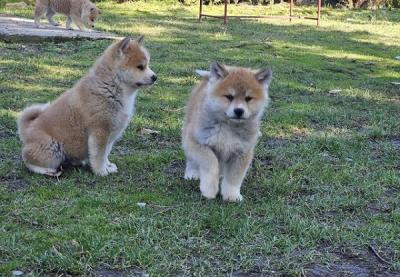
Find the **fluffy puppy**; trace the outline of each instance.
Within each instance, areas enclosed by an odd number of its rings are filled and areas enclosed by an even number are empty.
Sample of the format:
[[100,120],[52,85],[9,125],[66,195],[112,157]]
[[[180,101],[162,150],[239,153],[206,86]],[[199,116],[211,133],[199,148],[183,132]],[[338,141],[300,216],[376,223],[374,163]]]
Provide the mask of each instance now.
[[101,12],[91,1],[87,0],[36,0],[35,6],[35,10],[34,14],[36,27],[40,26],[39,21],[45,12],[49,22],[52,26],[59,26],[58,22],[54,21],[53,16],[57,13],[61,13],[67,16],[66,27],[68,29],[72,29],[71,24],[73,22],[77,25],[80,30],[84,30],[85,26],[90,28],[94,28],[96,19]]
[[23,144],[22,157],[27,167],[33,172],[50,175],[57,175],[60,165],[66,162],[78,165],[88,161],[94,173],[103,176],[117,171],[117,166],[107,159],[114,143],[122,134],[133,115],[136,95],[139,88],[153,84],[157,78],[153,71],[149,67],[150,55],[142,44],[143,36],[134,41],[128,37],[109,46],[86,75],[75,84],[72,88],[61,95],[52,104],[38,104],[30,106],[24,110],[18,120],[18,133]]
[[[186,159],[185,179],[200,179],[200,189],[203,196],[209,199],[215,198],[219,191],[223,199],[229,201],[241,201],[243,198],[240,192],[241,185],[253,157],[254,148],[258,139],[260,121],[264,110],[269,101],[268,89],[272,76],[272,71],[268,69],[259,70],[255,72],[249,69],[237,67],[227,67],[214,62],[211,66],[211,71],[197,71],[204,78],[193,91],[187,106],[186,115],[182,132],[182,141]],[[222,176],[221,188],[219,190],[219,177]]]

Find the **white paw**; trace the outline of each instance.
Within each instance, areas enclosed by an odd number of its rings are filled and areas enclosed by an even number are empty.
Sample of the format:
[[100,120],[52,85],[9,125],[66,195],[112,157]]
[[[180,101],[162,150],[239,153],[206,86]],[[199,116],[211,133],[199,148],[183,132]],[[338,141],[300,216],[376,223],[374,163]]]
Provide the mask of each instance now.
[[108,163],[102,167],[97,169],[93,169],[93,172],[98,175],[101,176],[105,176],[111,173],[115,173],[117,172],[117,168],[115,164],[111,163]]
[[118,172],[118,169],[116,165],[115,164],[108,161],[106,166],[109,173],[114,173]]
[[238,202],[243,201],[243,196],[239,193],[235,193],[237,194],[223,194],[222,197],[224,201],[234,202]]
[[186,169],[184,177],[184,179],[189,180],[198,180],[200,176],[199,177],[199,173],[198,170],[192,169]]
[[205,187],[200,186],[200,190],[202,195],[203,196],[208,199],[215,199],[218,193],[218,186],[215,188],[211,186]]

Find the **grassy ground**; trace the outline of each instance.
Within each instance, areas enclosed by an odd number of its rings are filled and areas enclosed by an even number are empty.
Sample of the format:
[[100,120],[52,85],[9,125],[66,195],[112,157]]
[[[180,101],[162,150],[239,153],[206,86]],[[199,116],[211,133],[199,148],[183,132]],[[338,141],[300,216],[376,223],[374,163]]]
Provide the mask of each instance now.
[[[113,149],[111,159],[119,168],[118,174],[102,178],[94,176],[88,168],[70,168],[58,180],[32,174],[22,165],[15,121],[22,108],[31,103],[51,101],[68,88],[86,72],[96,58],[108,45],[109,41],[28,44],[0,44],[0,275],[10,275],[16,269],[36,275],[50,274],[95,275],[119,274],[132,275],[146,272],[152,275],[288,275],[359,274],[389,274],[400,271],[400,87],[390,83],[400,80],[400,61],[393,59],[400,54],[400,12],[324,10],[321,28],[315,28],[314,22],[273,20],[265,21],[231,21],[225,28],[220,21],[206,20],[200,24],[195,20],[197,7],[137,2],[119,5],[104,1],[100,6],[104,11],[97,28],[125,35],[144,34],[152,57],[152,68],[160,78],[154,87],[140,93],[137,103],[137,113],[120,142]],[[185,103],[192,87],[198,80],[193,69],[207,68],[213,60],[254,68],[270,65],[275,72],[271,92],[272,103],[265,117],[255,159],[243,187],[245,202],[238,204],[228,204],[220,200],[208,201],[201,199],[197,182],[183,181],[184,157],[180,147],[180,133]],[[232,13],[280,13],[284,8],[261,8],[248,11],[241,6],[233,9]],[[16,12],[0,8],[0,12],[31,16],[30,10]],[[159,134],[141,134],[142,127],[157,130]],[[311,10],[298,8],[297,13],[307,14]],[[138,206],[138,201],[148,203],[143,209]],[[214,13],[222,11],[221,7],[212,7]],[[328,92],[334,89],[342,90],[336,94]]]

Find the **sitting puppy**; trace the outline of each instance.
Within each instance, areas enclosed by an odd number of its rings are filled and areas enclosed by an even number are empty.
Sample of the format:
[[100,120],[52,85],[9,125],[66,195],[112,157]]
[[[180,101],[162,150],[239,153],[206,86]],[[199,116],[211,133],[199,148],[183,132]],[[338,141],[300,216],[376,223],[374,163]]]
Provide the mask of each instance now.
[[147,50],[142,46],[143,37],[133,41],[128,37],[120,41],[112,44],[95,63],[86,76],[79,80],[72,88],[61,95],[52,104],[39,104],[28,107],[22,113],[18,120],[18,133],[23,144],[22,157],[27,167],[33,172],[50,175],[57,175],[59,166],[68,161],[74,165],[81,164],[88,160],[94,173],[103,176],[117,171],[117,166],[108,160],[108,156],[115,141],[120,137],[127,126],[134,112],[134,107],[137,90],[142,87],[152,85],[157,78],[153,71],[149,67],[150,57]]
[[81,31],[84,30],[84,27],[94,28],[94,26],[96,19],[101,12],[93,3],[88,0],[36,0],[35,9],[35,23],[36,27],[39,27],[40,18],[42,17],[45,12],[47,17],[50,24],[54,26],[59,26],[59,23],[53,20],[53,16],[58,12],[63,14],[67,16],[66,29],[72,29],[71,24],[72,20],[76,24]]
[[194,89],[187,105],[186,115],[182,133],[183,148],[186,156],[186,164],[185,179],[200,179],[200,189],[203,196],[209,199],[215,198],[219,190],[219,178],[223,177],[220,190],[223,200],[234,201],[240,201],[244,198],[240,193],[240,187],[253,157],[254,148],[258,139],[260,122],[263,112],[269,101],[268,88],[273,74],[269,68],[255,72],[245,68],[233,67],[226,67],[215,62],[211,67],[211,71],[197,71],[203,78],[202,82]]

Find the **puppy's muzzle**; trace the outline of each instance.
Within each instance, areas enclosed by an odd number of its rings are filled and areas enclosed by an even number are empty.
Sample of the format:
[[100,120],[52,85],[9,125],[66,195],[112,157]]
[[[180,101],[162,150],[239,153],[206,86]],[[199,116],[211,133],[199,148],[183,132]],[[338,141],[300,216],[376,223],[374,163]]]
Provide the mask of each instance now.
[[244,109],[240,108],[235,108],[234,111],[235,117],[238,119],[242,118],[242,117],[244,113]]

